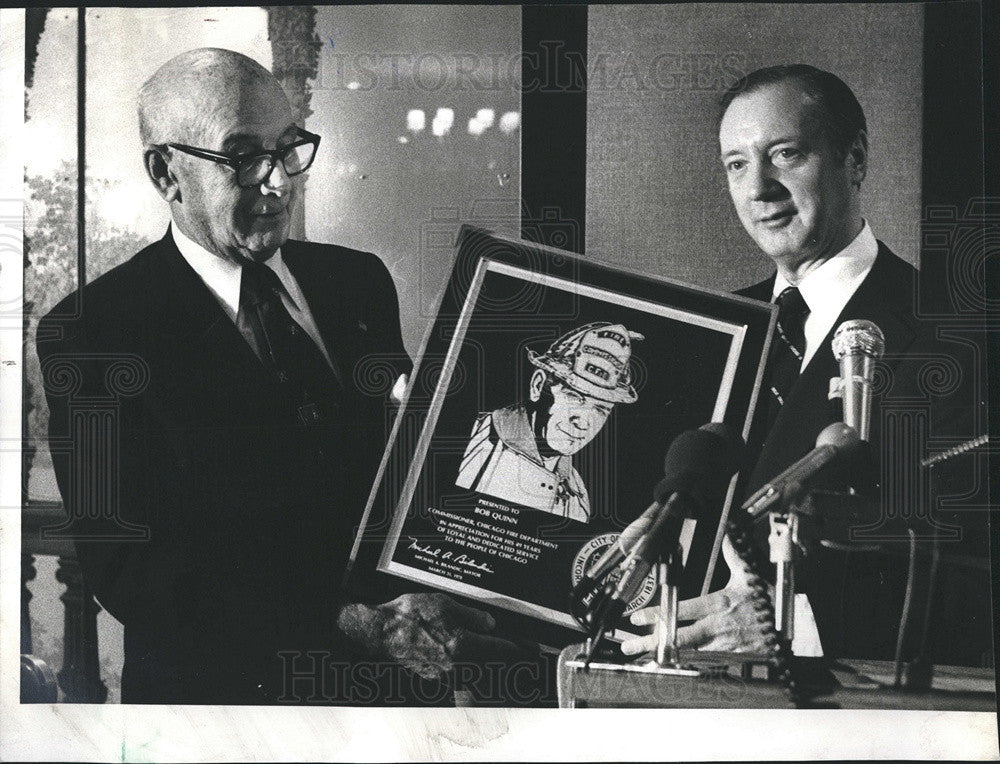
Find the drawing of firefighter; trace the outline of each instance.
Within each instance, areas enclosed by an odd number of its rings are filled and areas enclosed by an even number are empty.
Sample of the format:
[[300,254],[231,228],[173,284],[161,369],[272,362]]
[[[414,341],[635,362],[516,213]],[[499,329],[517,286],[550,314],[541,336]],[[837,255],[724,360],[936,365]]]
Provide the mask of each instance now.
[[514,404],[478,416],[460,467],[456,486],[584,523],[589,521],[590,503],[587,489],[571,459],[600,432],[616,404],[636,402],[638,396],[632,385],[629,366],[633,342],[644,338],[620,324],[597,322],[574,329],[555,341],[543,355],[528,349],[528,361],[535,367],[528,383],[528,401],[523,405]]

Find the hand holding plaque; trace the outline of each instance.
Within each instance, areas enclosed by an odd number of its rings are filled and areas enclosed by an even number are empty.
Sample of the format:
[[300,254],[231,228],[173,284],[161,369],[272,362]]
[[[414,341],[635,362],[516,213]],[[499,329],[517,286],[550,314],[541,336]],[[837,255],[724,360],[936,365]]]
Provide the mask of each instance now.
[[396,662],[425,679],[435,679],[450,671],[460,662],[507,661],[517,657],[519,649],[513,642],[483,634],[494,629],[496,621],[489,613],[460,604],[442,593],[413,593],[402,595],[391,601],[373,608],[360,604],[345,605],[338,617],[338,625],[343,633],[377,659]]

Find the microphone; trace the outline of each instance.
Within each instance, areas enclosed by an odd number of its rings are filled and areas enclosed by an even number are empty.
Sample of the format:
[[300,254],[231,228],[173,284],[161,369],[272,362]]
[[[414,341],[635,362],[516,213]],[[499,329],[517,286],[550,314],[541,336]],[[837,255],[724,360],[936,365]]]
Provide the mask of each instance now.
[[801,491],[814,479],[835,463],[853,458],[864,449],[857,433],[851,426],[837,422],[829,425],[821,431],[817,439],[815,448],[763,486],[744,503],[742,508],[755,518],[766,512],[776,503]]
[[[684,518],[703,514],[704,510],[721,502],[728,487],[728,479],[739,469],[744,449],[743,439],[724,424],[711,422],[698,429],[683,432],[672,442],[665,458],[664,477],[654,491],[654,503],[636,520],[627,527],[615,545],[587,573],[571,594],[573,616],[586,628],[599,624],[601,628],[619,618],[650,567],[661,553],[670,554],[676,549]],[[620,563],[621,576],[605,585],[601,596],[599,580]]]
[[885,337],[877,325],[867,320],[850,320],[844,322],[836,329],[832,342],[832,351],[840,366],[840,377],[831,381],[830,397],[841,397],[843,406],[843,422],[855,430],[862,441],[868,441],[871,415],[872,389],[875,363],[885,354]]
[[721,502],[728,487],[728,481],[742,465],[745,447],[742,437],[725,424],[712,422],[682,433],[673,440],[664,459],[664,477],[654,490],[654,499],[661,504],[673,493],[685,494],[695,510]]
[[[662,548],[675,549],[682,521],[685,513],[681,506],[684,501],[681,494],[672,493],[662,506],[651,527],[639,540],[621,565],[622,572],[619,577],[613,577],[604,587],[602,592],[591,600],[597,604],[591,606],[582,624],[590,629],[593,642],[588,658],[588,663],[599,641],[600,636],[606,631],[609,625],[621,618],[630,601],[635,595],[655,561],[656,551]],[[672,536],[675,540],[673,548],[662,546]]]
[[656,519],[661,509],[661,502],[654,501],[641,516],[628,525],[604,555],[585,572],[578,583],[574,585],[570,595],[570,613],[580,625],[589,628],[593,603],[600,594],[604,586],[603,581],[630,553]]
[[655,501],[644,511],[641,516],[628,525],[615,542],[591,568],[585,572],[580,582],[577,586],[582,587],[601,580],[629,554],[646,531],[654,522],[661,508],[661,502]]

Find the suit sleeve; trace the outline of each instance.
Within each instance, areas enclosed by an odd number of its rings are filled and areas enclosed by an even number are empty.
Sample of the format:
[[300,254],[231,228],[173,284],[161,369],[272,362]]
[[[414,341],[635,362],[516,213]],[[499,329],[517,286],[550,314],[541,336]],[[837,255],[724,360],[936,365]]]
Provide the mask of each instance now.
[[412,372],[413,364],[405,348],[402,337],[398,294],[390,272],[379,257],[372,255],[370,261],[367,285],[370,290],[370,300],[367,311],[372,323],[380,355],[393,367],[395,377]]
[[[150,483],[148,470],[143,468],[148,456],[149,440],[138,421],[136,404],[109,394],[108,386],[113,383],[117,368],[143,363],[135,353],[125,353],[108,333],[93,334],[81,319],[65,324],[46,317],[39,324],[37,347],[49,411],[49,435],[56,478],[69,524],[65,532],[72,536],[86,583],[103,607],[120,622],[156,624],[164,614],[157,609],[172,601],[173,585],[177,577],[177,560],[158,517],[169,513],[156,510],[158,489]],[[62,339],[45,339],[62,334]]]

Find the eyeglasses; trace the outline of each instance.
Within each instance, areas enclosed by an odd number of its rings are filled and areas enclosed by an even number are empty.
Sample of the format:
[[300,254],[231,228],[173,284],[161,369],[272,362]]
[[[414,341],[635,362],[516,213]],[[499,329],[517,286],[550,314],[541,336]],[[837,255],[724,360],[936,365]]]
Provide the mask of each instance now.
[[263,183],[272,173],[276,163],[280,161],[286,174],[291,177],[302,173],[309,169],[314,159],[321,137],[304,129],[296,128],[301,138],[288,145],[272,150],[261,150],[253,153],[235,154],[223,153],[176,143],[166,143],[167,146],[191,155],[229,166],[235,170],[237,183],[241,187],[252,187]]

